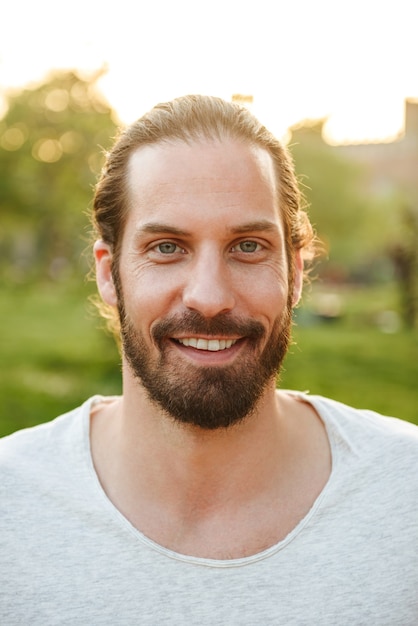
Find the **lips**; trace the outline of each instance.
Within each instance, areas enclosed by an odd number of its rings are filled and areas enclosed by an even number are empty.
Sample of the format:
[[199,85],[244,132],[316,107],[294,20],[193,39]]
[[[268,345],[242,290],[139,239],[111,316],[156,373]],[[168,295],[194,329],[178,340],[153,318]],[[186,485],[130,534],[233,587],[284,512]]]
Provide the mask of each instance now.
[[190,310],[179,316],[174,316],[157,321],[152,329],[152,335],[156,344],[163,350],[165,341],[170,340],[186,348],[193,348],[200,351],[202,355],[206,352],[219,353],[234,347],[237,342],[245,340],[255,343],[264,337],[265,330],[262,324],[256,320],[245,318],[233,318],[226,314],[220,314],[210,319],[204,318],[199,312]]
[[194,348],[198,350],[209,351],[215,352],[224,350],[229,348],[237,342],[237,339],[207,339],[192,337],[187,337],[183,338],[177,338],[176,341],[185,346]]

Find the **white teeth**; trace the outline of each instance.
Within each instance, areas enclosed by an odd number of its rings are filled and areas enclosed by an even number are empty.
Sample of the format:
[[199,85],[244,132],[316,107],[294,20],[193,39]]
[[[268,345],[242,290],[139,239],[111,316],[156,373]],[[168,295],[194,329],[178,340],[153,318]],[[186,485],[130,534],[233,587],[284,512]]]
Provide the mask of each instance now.
[[229,348],[236,343],[237,340],[220,340],[214,339],[206,340],[206,339],[190,337],[191,338],[183,338],[176,340],[183,345],[187,347],[192,347],[201,350],[214,351],[218,351],[223,350]]

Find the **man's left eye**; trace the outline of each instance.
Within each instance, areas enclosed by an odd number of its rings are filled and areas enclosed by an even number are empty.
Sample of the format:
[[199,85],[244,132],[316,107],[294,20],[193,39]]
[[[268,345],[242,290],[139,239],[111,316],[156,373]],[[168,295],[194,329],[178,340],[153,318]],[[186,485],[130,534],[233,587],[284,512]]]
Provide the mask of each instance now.
[[261,249],[261,245],[254,241],[243,241],[238,244],[233,248],[238,248],[238,251],[246,253],[251,253],[259,251]]
[[163,254],[172,254],[179,250],[179,248],[175,243],[169,242],[165,242],[158,245],[158,251]]

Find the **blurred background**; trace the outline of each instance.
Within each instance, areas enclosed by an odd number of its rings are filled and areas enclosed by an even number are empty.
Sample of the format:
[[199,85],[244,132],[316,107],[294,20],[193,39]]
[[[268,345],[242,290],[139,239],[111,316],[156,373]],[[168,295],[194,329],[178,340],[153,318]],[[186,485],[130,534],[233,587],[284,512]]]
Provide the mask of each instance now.
[[94,186],[106,151],[119,127],[131,122],[158,102],[189,93],[207,93],[243,103],[290,147],[315,228],[325,247],[295,318],[294,341],[279,385],[325,395],[417,423],[418,339],[418,55],[414,1],[354,0],[344,5],[327,0],[280,2],[272,0],[240,0],[134,2],[121,0],[116,4],[74,0],[69,6],[47,0],[34,3],[17,0],[3,8],[3,27],[0,42],[0,354],[0,435],[47,420],[82,403],[89,395],[121,393],[120,358],[112,337],[106,334],[88,299],[96,290],[88,275],[91,262],[88,215]]

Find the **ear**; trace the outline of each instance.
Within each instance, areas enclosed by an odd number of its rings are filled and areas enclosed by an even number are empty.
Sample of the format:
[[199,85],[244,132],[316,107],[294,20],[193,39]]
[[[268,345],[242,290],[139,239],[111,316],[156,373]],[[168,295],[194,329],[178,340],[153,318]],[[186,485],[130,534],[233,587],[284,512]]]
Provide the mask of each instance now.
[[294,258],[294,274],[293,291],[292,304],[294,308],[299,302],[302,294],[303,280],[303,275],[304,265],[301,250],[296,250]]
[[99,292],[104,302],[109,305],[115,307],[117,306],[117,296],[113,281],[111,268],[112,264],[112,253],[109,245],[101,240],[95,241],[94,248],[93,247],[94,252],[96,271],[96,281]]

